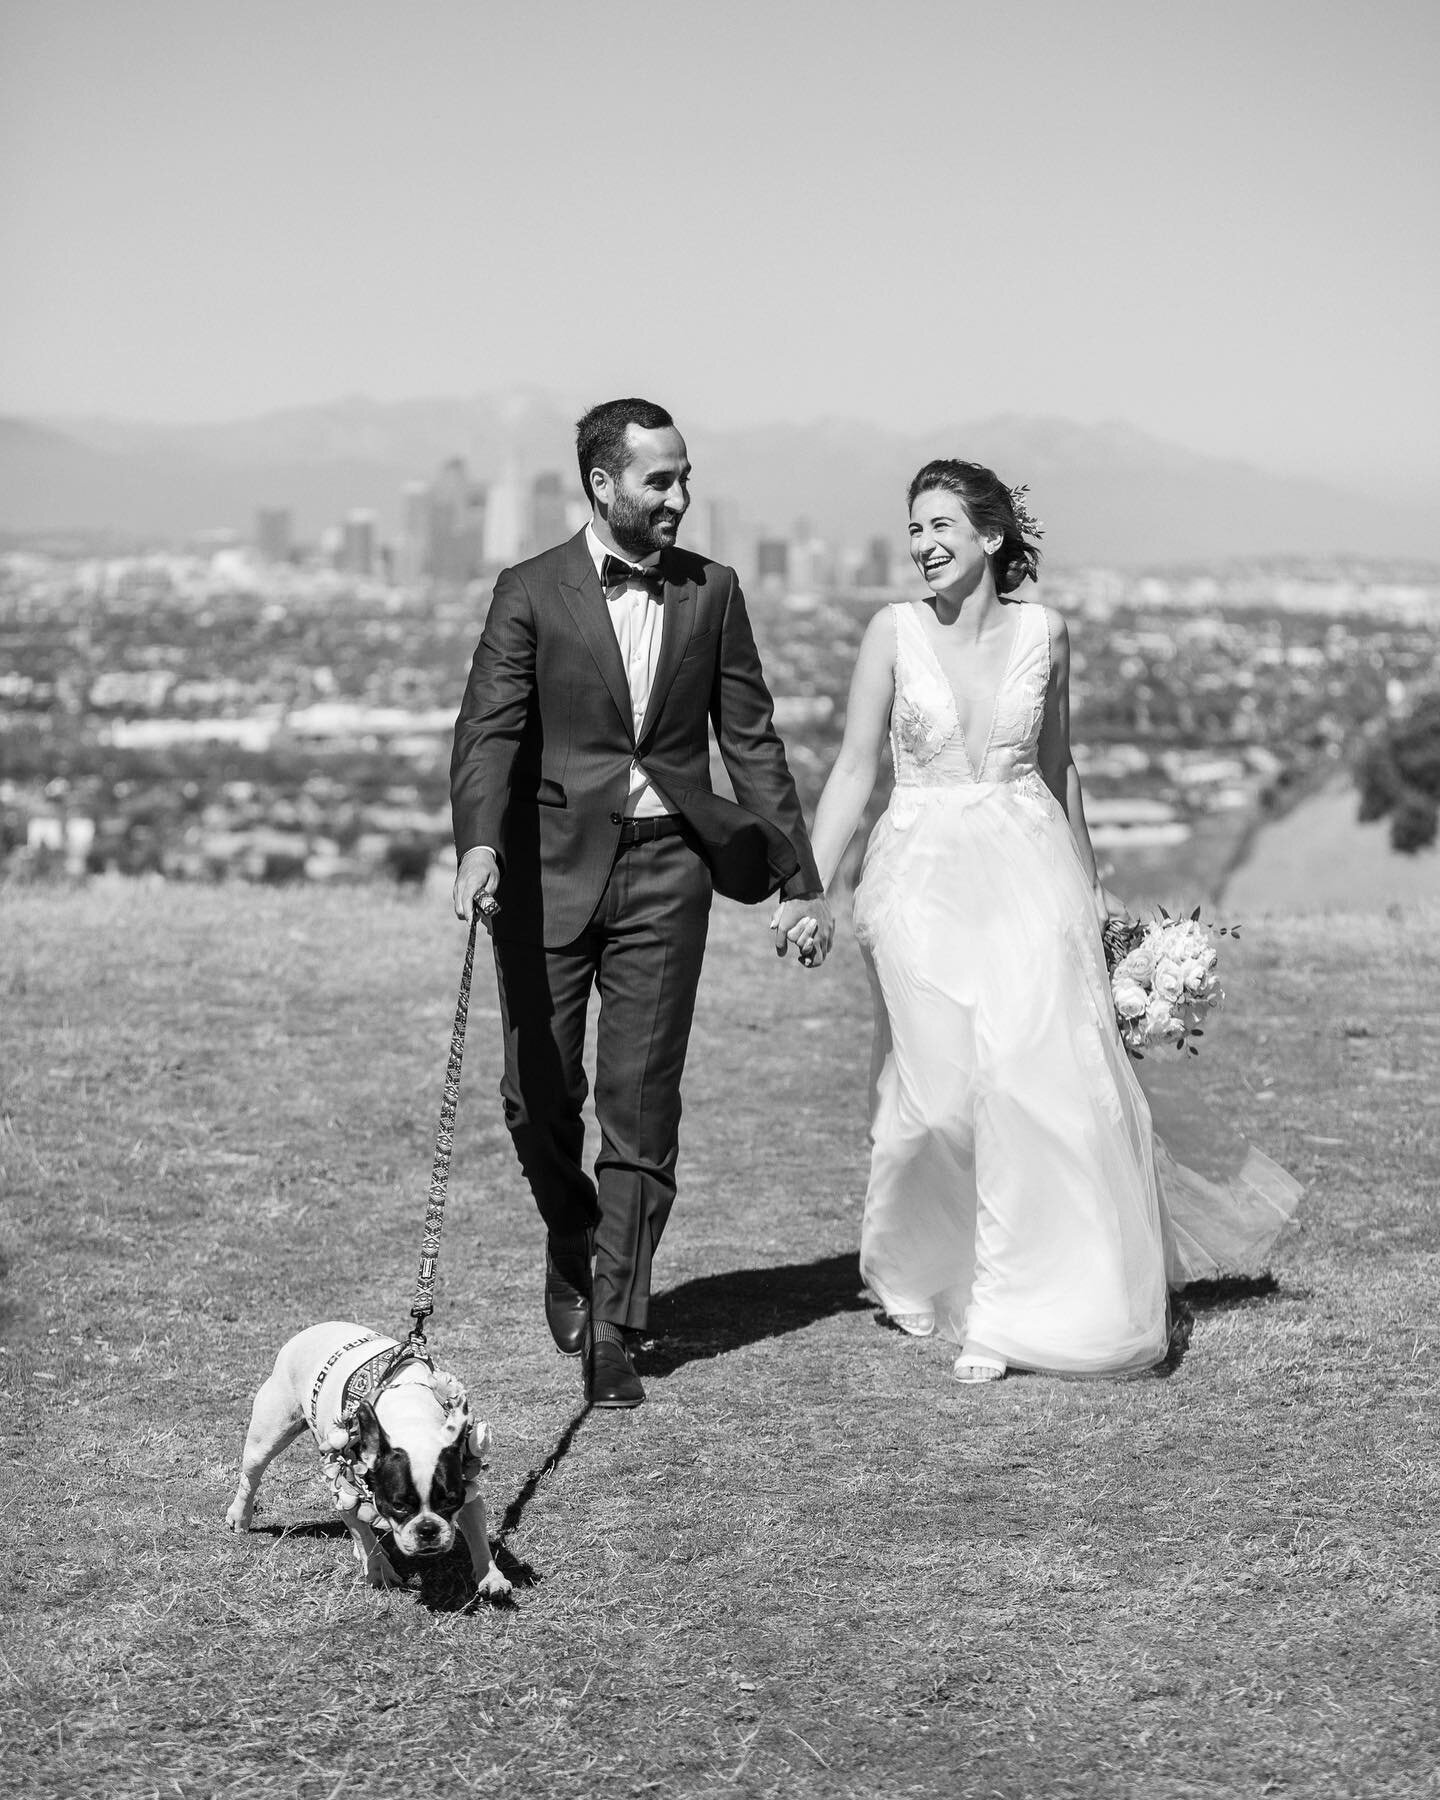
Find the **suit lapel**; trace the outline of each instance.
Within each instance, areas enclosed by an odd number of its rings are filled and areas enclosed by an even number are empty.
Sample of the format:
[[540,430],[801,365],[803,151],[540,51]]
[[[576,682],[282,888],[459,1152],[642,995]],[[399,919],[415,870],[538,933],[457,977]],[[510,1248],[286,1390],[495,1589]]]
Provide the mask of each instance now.
[[634,731],[628,678],[602,590],[582,532],[567,545],[567,558],[559,583],[560,594],[578,631],[592,655],[620,715],[627,736],[633,743]]
[[647,708],[637,742],[642,751],[655,727],[693,631],[695,611],[693,585],[688,582],[673,582],[667,576],[664,585],[662,635],[661,647]]

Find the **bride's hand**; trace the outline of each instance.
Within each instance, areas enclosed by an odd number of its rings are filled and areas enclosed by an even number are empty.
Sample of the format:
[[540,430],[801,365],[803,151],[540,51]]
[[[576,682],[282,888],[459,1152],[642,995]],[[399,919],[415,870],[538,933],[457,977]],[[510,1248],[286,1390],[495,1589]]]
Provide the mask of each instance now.
[[834,922],[831,910],[823,894],[780,903],[769,922],[777,954],[784,957],[791,945],[795,946],[802,965],[811,968],[818,967],[828,954],[834,934]]
[[1093,890],[1093,895],[1097,919],[1102,932],[1111,919],[1117,919],[1127,924],[1133,920],[1126,904],[1102,885],[1097,883]]

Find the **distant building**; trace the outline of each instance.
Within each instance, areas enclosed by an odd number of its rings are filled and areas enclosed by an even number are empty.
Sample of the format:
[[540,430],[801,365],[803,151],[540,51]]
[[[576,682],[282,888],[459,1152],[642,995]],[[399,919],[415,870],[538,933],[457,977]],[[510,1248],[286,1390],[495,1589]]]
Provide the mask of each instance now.
[[292,558],[294,548],[293,529],[293,515],[288,507],[260,507],[256,514],[255,543],[258,554],[263,561],[273,564],[288,563]]
[[401,491],[400,529],[396,560],[396,578],[403,586],[415,586],[429,571],[430,543],[430,488],[428,483],[416,480],[404,484]]
[[788,564],[788,588],[791,593],[814,594],[828,590],[833,584],[833,560],[828,542],[813,533],[807,521],[799,521],[791,543]]
[[484,556],[486,563],[493,566],[514,563],[521,553],[525,524],[521,491],[518,480],[511,474],[492,486],[486,506],[484,528]]
[[556,472],[548,471],[536,475],[531,486],[528,526],[528,550],[533,554],[552,547],[564,541],[570,535],[568,510],[563,477]]
[[490,498],[485,487],[471,479],[466,461],[456,456],[445,463],[429,489],[427,549],[422,565],[424,573],[443,583],[466,584],[479,576],[487,555],[486,539]]
[[892,548],[890,540],[882,535],[869,539],[864,557],[856,573],[856,585],[867,588],[888,589],[893,581]]
[[355,509],[348,513],[341,527],[337,566],[344,572],[368,578],[375,572],[377,546],[375,513],[365,509]]
[[720,563],[733,566],[737,559],[739,544],[737,510],[733,501],[722,498],[693,503],[682,528],[682,540],[687,547]]
[[763,585],[768,580],[775,580],[783,584],[789,579],[790,546],[785,539],[761,538],[757,544],[757,573]]
[[787,540],[761,537],[756,544],[756,561],[759,592],[762,597],[773,600],[781,599],[789,590],[790,564],[790,545]]

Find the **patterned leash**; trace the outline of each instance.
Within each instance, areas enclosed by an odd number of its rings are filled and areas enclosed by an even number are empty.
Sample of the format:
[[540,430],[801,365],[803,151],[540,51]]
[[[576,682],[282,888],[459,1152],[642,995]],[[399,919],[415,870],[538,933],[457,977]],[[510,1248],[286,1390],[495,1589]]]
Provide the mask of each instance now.
[[414,1322],[403,1350],[424,1355],[426,1339],[424,1327],[433,1310],[433,1297],[452,1150],[477,931],[482,916],[488,922],[500,910],[497,901],[485,894],[474,906],[459,990],[434,1153],[427,1208],[423,1228],[420,1261],[411,1314]]

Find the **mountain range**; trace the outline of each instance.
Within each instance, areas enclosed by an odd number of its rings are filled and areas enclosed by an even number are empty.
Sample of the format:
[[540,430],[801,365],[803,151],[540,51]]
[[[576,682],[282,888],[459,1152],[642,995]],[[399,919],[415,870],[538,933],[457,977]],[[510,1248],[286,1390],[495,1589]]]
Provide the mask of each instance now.
[[[1008,481],[1030,483],[1032,508],[1047,524],[1046,553],[1058,563],[1156,564],[1266,555],[1440,557],[1440,514],[1194,452],[1119,423],[1085,425],[1055,418],[1003,416],[920,434],[842,419],[717,431],[684,419],[697,500],[724,498],[737,508],[743,533],[789,534],[799,519],[837,544],[861,544],[872,535],[903,536],[905,486],[915,469],[935,455],[957,455],[989,463]],[[478,396],[381,402],[359,397],[216,424],[163,425],[99,418],[48,420],[0,417],[0,532],[85,531],[170,541],[223,525],[247,534],[259,505],[290,506],[301,537],[312,537],[356,506],[375,510],[385,530],[396,528],[402,483],[431,475],[448,456],[463,455],[481,481],[573,468],[573,408],[536,389]]]

